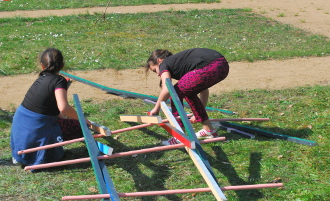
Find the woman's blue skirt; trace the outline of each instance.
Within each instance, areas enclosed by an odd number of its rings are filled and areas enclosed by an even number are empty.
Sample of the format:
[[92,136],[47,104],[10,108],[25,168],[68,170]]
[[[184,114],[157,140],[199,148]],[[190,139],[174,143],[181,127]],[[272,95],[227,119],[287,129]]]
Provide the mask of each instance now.
[[26,154],[18,155],[18,151],[42,146],[57,143],[62,141],[62,136],[60,127],[58,124],[58,117],[54,116],[49,116],[36,113],[29,110],[20,105],[17,109],[14,115],[11,132],[11,143],[12,155],[16,160],[16,161],[25,165],[33,165],[58,161],[63,157],[64,152],[63,147],[59,147],[48,149],[46,149]]

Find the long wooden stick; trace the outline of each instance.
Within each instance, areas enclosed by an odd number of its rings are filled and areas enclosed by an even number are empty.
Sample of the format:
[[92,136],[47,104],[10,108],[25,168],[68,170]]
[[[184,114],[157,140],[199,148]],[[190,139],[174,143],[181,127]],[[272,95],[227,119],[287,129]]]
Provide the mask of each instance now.
[[[209,192],[212,190],[209,188],[197,188],[195,189],[180,189],[174,190],[154,191],[139,192],[127,193],[118,193],[119,198],[120,197],[130,197],[147,196],[166,195],[175,194],[196,193],[205,192]],[[231,186],[221,187],[221,191],[238,190],[259,189],[264,188],[273,188],[284,187],[283,183],[276,183],[272,184],[263,184],[247,185]],[[78,200],[95,199],[99,199],[110,198],[110,194],[97,194],[95,195],[86,195],[70,196],[66,196],[62,197],[62,200]]]
[[[129,151],[127,152],[115,153],[110,156],[106,155],[102,155],[97,157],[98,161],[99,160],[114,158],[125,156],[129,156],[131,155],[147,153],[151,152],[167,150],[171,149],[180,148],[186,146],[183,144],[177,144],[175,145],[161,146],[157,147],[149,148],[138,150]],[[91,161],[89,157],[85,158],[83,158],[70,160],[55,162],[30,166],[27,166],[23,169],[26,170],[41,169],[46,168],[67,165],[79,163],[87,162]],[[217,137],[217,138],[201,140],[200,143],[202,144],[220,141],[224,141],[226,137]]]
[[[41,150],[48,149],[60,146],[62,146],[64,145],[73,143],[78,142],[84,141],[84,140],[83,136],[82,138],[72,139],[74,140],[69,140],[52,144],[42,146],[18,151],[18,155],[29,153]],[[101,134],[96,134],[98,135],[93,135],[94,139],[95,138],[105,137],[105,135]]]
[[[84,138],[79,138],[75,139],[62,142],[52,144],[39,147],[22,150],[18,151],[18,153],[19,155],[33,152],[45,149],[48,149],[73,143],[78,142],[84,141]],[[112,135],[115,134],[133,130],[148,127],[153,125],[157,125],[158,124],[149,123],[145,123],[147,124],[143,124],[130,127],[116,130],[112,131],[111,132]],[[239,119],[231,118],[226,118],[224,119],[210,119],[210,121],[267,121],[270,119],[268,118],[237,118]],[[106,137],[102,134],[97,134],[99,135],[93,135],[94,138]],[[162,120],[162,123],[165,123],[170,122],[166,119]]]

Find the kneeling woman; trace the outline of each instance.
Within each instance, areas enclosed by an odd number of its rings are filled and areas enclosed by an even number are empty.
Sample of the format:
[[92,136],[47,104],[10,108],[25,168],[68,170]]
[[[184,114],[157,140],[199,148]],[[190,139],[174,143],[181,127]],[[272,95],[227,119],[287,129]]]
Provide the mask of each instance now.
[[[29,89],[23,101],[16,111],[14,115],[11,132],[11,146],[13,159],[13,163],[20,164],[24,166],[29,165],[33,165],[52,162],[60,160],[63,156],[64,152],[63,147],[58,147],[20,155],[18,155],[18,151],[42,146],[81,137],[82,133],[76,111],[68,104],[67,95],[67,91],[68,85],[67,81],[63,76],[59,75],[60,70],[64,67],[64,61],[62,53],[58,50],[54,48],[49,48],[40,55],[40,62],[42,69],[39,76]],[[86,124],[91,124],[87,119]]]

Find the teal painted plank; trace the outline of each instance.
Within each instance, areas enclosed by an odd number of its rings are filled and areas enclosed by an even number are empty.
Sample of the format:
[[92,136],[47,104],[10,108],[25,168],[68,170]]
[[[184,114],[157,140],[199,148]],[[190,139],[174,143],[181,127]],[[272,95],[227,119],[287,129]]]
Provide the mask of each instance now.
[[314,141],[312,141],[300,138],[290,136],[276,133],[259,129],[246,126],[232,123],[226,122],[220,122],[221,125],[233,128],[250,133],[258,134],[261,135],[277,139],[281,139],[293,142],[310,146],[314,146],[318,144]]
[[[98,88],[111,94],[123,97],[124,98],[134,98],[145,99],[153,101],[157,101],[158,97],[141,94],[127,91],[110,88],[96,83],[79,77],[73,75],[65,72],[64,71],[60,71],[60,72],[62,75],[77,81],[87,84],[96,88]],[[218,111],[226,114],[233,115],[234,113],[230,111],[214,108],[210,107],[206,107],[207,110],[212,111]],[[184,102],[185,106],[188,106],[188,104]]]
[[[80,125],[82,129],[86,144],[91,161],[94,172],[101,194],[110,194],[110,199],[113,201],[118,201],[120,200],[118,195],[114,187],[113,183],[105,166],[103,161],[98,161],[97,156],[101,154],[97,146],[97,144],[86,124],[85,119],[80,103],[79,99],[77,94],[74,94],[73,97],[77,114],[79,119]],[[110,200],[108,199],[103,199],[106,200]]]

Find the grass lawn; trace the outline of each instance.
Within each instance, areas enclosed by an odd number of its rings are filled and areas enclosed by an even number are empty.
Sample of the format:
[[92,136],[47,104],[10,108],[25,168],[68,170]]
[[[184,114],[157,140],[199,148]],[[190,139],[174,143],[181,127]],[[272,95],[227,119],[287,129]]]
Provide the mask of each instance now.
[[221,2],[218,0],[136,0],[132,1],[128,0],[110,0],[112,1],[96,0],[85,1],[75,0],[68,1],[62,0],[55,1],[47,0],[37,0],[31,1],[17,0],[13,0],[9,2],[0,2],[0,10],[3,11],[26,10],[43,10],[56,9],[75,8],[92,7],[121,6],[135,6],[139,5],[158,4],[173,4],[196,3],[208,3]]
[[[68,69],[73,70],[87,70],[107,68],[134,68],[143,65],[150,52],[157,48],[167,48],[174,52],[193,47],[206,47],[219,50],[231,61],[249,61],[309,56],[324,56],[330,53],[330,43],[328,38],[308,33],[254,14],[247,10],[222,9],[224,10],[180,11],[140,14],[85,15],[61,17],[0,19],[1,32],[0,37],[0,46],[3,51],[0,54],[0,74],[8,76],[36,71],[36,55],[46,47],[53,46],[63,51]],[[239,113],[231,117],[268,117],[271,121],[263,122],[241,123],[245,125],[318,142],[312,147],[283,140],[277,140],[257,135],[254,140],[235,134],[219,131],[219,135],[227,137],[227,141],[202,145],[220,186],[258,184],[274,182],[283,182],[286,187],[266,189],[234,191],[224,192],[229,200],[258,200],[262,201],[295,200],[326,200],[329,196],[329,157],[330,105],[329,94],[330,86],[307,86],[284,90],[262,90],[236,91],[219,95],[211,95],[208,107],[225,108]],[[0,109],[0,200],[60,200],[62,196],[72,195],[99,194],[99,192],[90,162],[53,168],[34,173],[29,173],[11,164],[10,131],[13,112]],[[208,187],[184,149],[177,149],[112,159],[105,162],[118,192],[129,192]],[[98,104],[90,100],[82,100],[82,106],[86,117],[113,130],[129,127],[137,124],[119,121],[119,115],[140,115],[153,107],[141,101],[141,100],[109,100]],[[157,146],[170,136],[159,126],[152,126],[147,128],[123,133],[99,140],[113,147],[115,153]],[[129,198],[122,200],[215,200],[211,193],[190,194]],[[65,146],[65,160],[88,157],[87,149],[84,143],[80,142]],[[217,112],[209,112],[210,118],[228,118],[228,116]],[[197,125],[193,125],[196,130],[201,128]]]

